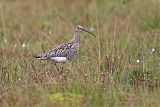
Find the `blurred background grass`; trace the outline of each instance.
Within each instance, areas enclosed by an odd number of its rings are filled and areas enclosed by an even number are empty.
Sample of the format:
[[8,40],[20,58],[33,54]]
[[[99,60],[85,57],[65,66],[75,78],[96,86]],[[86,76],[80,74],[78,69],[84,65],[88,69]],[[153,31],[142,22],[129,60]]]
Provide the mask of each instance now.
[[[128,106],[141,107],[156,107],[160,106],[160,41],[159,29],[160,27],[160,0],[83,0],[85,1],[77,0],[57,0],[31,0],[23,1],[25,0],[1,0],[0,3],[0,80],[0,105],[4,107],[11,106],[21,107],[22,106],[36,106],[60,107],[62,106],[69,107],[73,106],[86,107]],[[35,60],[32,56],[44,52],[52,48],[57,44],[67,41],[72,38],[73,28],[78,24],[79,24],[86,28],[90,29],[94,28],[96,33],[97,37],[93,38],[84,33],[81,37],[80,54],[75,59],[64,65],[64,78],[58,79],[55,77],[56,71],[55,67],[51,62]]]

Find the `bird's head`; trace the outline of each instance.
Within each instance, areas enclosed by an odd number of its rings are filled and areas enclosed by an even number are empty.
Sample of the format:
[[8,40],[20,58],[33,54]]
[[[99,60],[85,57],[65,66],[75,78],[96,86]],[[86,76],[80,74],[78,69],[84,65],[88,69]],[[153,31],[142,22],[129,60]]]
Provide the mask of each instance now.
[[81,33],[81,32],[85,32],[89,33],[94,36],[95,36],[95,34],[88,30],[83,28],[81,25],[77,25],[74,30],[74,32]]

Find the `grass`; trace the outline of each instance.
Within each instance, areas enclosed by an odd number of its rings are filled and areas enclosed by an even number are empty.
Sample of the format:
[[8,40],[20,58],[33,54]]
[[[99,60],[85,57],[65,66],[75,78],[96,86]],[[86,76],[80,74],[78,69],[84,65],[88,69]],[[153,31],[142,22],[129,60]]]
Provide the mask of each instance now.
[[[44,0],[24,1],[17,0],[13,1],[0,1],[0,82],[0,106],[7,107],[24,107],[28,106],[35,107],[65,107],[75,106],[78,107],[107,107],[111,106],[126,107],[130,106],[137,107],[156,107],[160,106],[160,60],[159,15],[159,2],[147,0],[142,1],[136,0],[86,0],[82,2],[80,0],[74,1],[73,0],[67,1],[63,0],[55,1]],[[52,62],[35,60],[32,56],[48,50],[57,44],[64,42],[70,39],[72,36],[73,29],[78,23],[89,29],[94,27],[97,37],[93,38],[84,33],[81,38],[80,53],[76,58],[64,65],[64,69],[63,78],[59,79],[56,78],[56,69]]]

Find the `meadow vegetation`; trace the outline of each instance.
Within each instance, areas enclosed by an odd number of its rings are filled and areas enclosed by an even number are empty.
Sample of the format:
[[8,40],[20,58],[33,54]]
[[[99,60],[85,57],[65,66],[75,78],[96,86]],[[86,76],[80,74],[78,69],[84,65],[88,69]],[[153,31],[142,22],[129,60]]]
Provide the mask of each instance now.
[[[5,107],[75,107],[155,107],[160,106],[160,13],[159,0],[78,0],[1,0],[0,3],[0,106]],[[33,56],[46,51],[52,48],[58,44],[70,40],[72,37],[73,29],[78,24],[79,24],[86,28],[95,30],[96,38],[94,38],[85,33],[83,33],[81,37],[80,54],[74,59],[63,65],[64,67],[62,78],[56,78],[56,69],[52,62],[48,61],[40,61],[33,58]]]

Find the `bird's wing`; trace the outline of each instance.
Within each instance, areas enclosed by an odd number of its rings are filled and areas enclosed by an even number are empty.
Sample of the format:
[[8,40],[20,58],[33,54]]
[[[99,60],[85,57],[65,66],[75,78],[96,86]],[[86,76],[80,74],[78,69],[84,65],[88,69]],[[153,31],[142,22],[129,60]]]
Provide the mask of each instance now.
[[66,57],[68,59],[72,59],[78,52],[79,48],[79,44],[77,43],[71,42],[67,42],[69,43],[62,44],[57,46],[57,47],[50,51],[50,55],[49,53],[50,58],[53,57]]
[[65,44],[61,44],[54,48],[49,51],[49,57],[66,57],[68,53],[66,52],[74,45],[71,43],[63,43]]
[[69,43],[60,44],[58,45],[54,48],[47,52],[36,56],[37,59],[45,60],[46,59],[51,59],[53,57],[66,57],[66,58],[70,57],[71,54],[72,56],[72,51],[74,54],[74,51],[76,51],[75,47],[76,49],[76,44],[75,44],[71,42],[67,42]]

